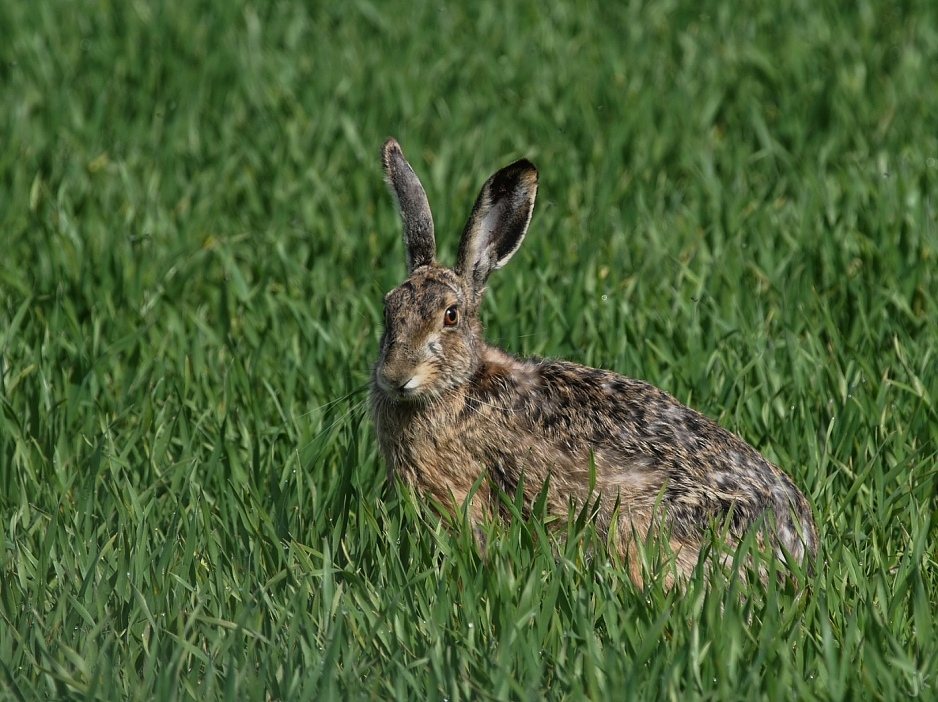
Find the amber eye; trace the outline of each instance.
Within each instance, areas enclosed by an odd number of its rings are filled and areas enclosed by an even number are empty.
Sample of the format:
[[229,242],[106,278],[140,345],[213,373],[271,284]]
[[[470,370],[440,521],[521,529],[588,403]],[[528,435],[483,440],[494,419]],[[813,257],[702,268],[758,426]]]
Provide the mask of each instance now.
[[449,327],[455,326],[458,321],[458,308],[454,305],[446,309],[444,316],[444,326]]

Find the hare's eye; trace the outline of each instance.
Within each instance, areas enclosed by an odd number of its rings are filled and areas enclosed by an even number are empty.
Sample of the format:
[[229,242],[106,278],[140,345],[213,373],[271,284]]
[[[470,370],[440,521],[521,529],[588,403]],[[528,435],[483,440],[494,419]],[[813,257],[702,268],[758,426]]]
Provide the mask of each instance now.
[[454,305],[446,309],[444,316],[444,326],[449,327],[455,326],[458,321],[458,308]]

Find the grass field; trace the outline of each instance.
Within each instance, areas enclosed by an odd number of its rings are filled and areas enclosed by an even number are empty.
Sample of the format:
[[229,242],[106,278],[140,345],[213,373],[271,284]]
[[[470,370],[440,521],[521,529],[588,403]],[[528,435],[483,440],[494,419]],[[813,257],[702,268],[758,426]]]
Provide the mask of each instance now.
[[[0,2],[0,697],[7,699],[863,699],[938,698],[938,371],[938,6],[930,0],[884,3],[751,2],[389,3],[158,3],[152,2]],[[405,273],[397,216],[379,170],[378,148],[389,134],[400,139],[435,208],[441,257],[451,262],[462,225],[482,181],[499,166],[526,155],[541,168],[540,196],[526,243],[492,280],[484,314],[489,337],[512,351],[568,358],[649,380],[722,422],[784,467],[812,500],[823,544],[808,590],[695,579],[682,590],[636,589],[584,524],[566,545],[551,546],[535,519],[491,530],[488,560],[481,561],[466,527],[443,525],[405,489],[387,486],[365,406],[367,380],[381,330],[381,298]]]

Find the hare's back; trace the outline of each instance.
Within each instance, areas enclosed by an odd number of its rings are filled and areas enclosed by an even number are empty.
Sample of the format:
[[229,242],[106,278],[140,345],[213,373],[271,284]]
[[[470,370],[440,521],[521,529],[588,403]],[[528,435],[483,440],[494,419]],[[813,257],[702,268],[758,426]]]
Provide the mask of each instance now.
[[526,403],[532,431],[541,431],[548,441],[574,446],[585,444],[595,453],[598,478],[608,485],[626,487],[634,499],[664,499],[677,538],[690,538],[701,533],[711,521],[729,518],[732,531],[740,534],[759,519],[769,516],[778,524],[778,532],[809,531],[808,546],[813,550],[814,528],[808,503],[791,479],[738,436],[653,385],[608,371],[593,369],[566,362],[537,360],[538,390]]

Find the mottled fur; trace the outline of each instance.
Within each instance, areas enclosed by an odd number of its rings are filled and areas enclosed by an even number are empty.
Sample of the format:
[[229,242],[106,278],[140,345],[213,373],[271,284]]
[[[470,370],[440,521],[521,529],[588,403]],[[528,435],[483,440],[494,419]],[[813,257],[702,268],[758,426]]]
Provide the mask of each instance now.
[[[688,573],[695,565],[709,525],[723,525],[730,547],[750,528],[759,529],[759,540],[783,559],[787,553],[799,560],[816,552],[817,538],[809,504],[789,478],[741,439],[649,383],[568,362],[536,358],[520,359],[484,342],[478,309],[489,272],[502,266],[517,249],[526,232],[536,194],[537,172],[531,163],[521,160],[497,172],[483,187],[465,229],[454,270],[436,263],[432,220],[424,191],[395,141],[390,139],[382,151],[387,177],[398,198],[404,224],[409,278],[385,297],[385,329],[372,381],[371,402],[380,448],[390,472],[447,507],[463,506],[481,475],[487,477],[466,508],[474,522],[503,515],[495,487],[513,495],[521,484],[529,509],[547,481],[547,512],[560,518],[598,498],[597,526],[606,534],[614,527],[634,579],[639,582],[638,544],[650,535],[665,534],[680,572]],[[447,310],[456,307],[457,322],[447,324]],[[591,470],[596,479],[590,495]]]

